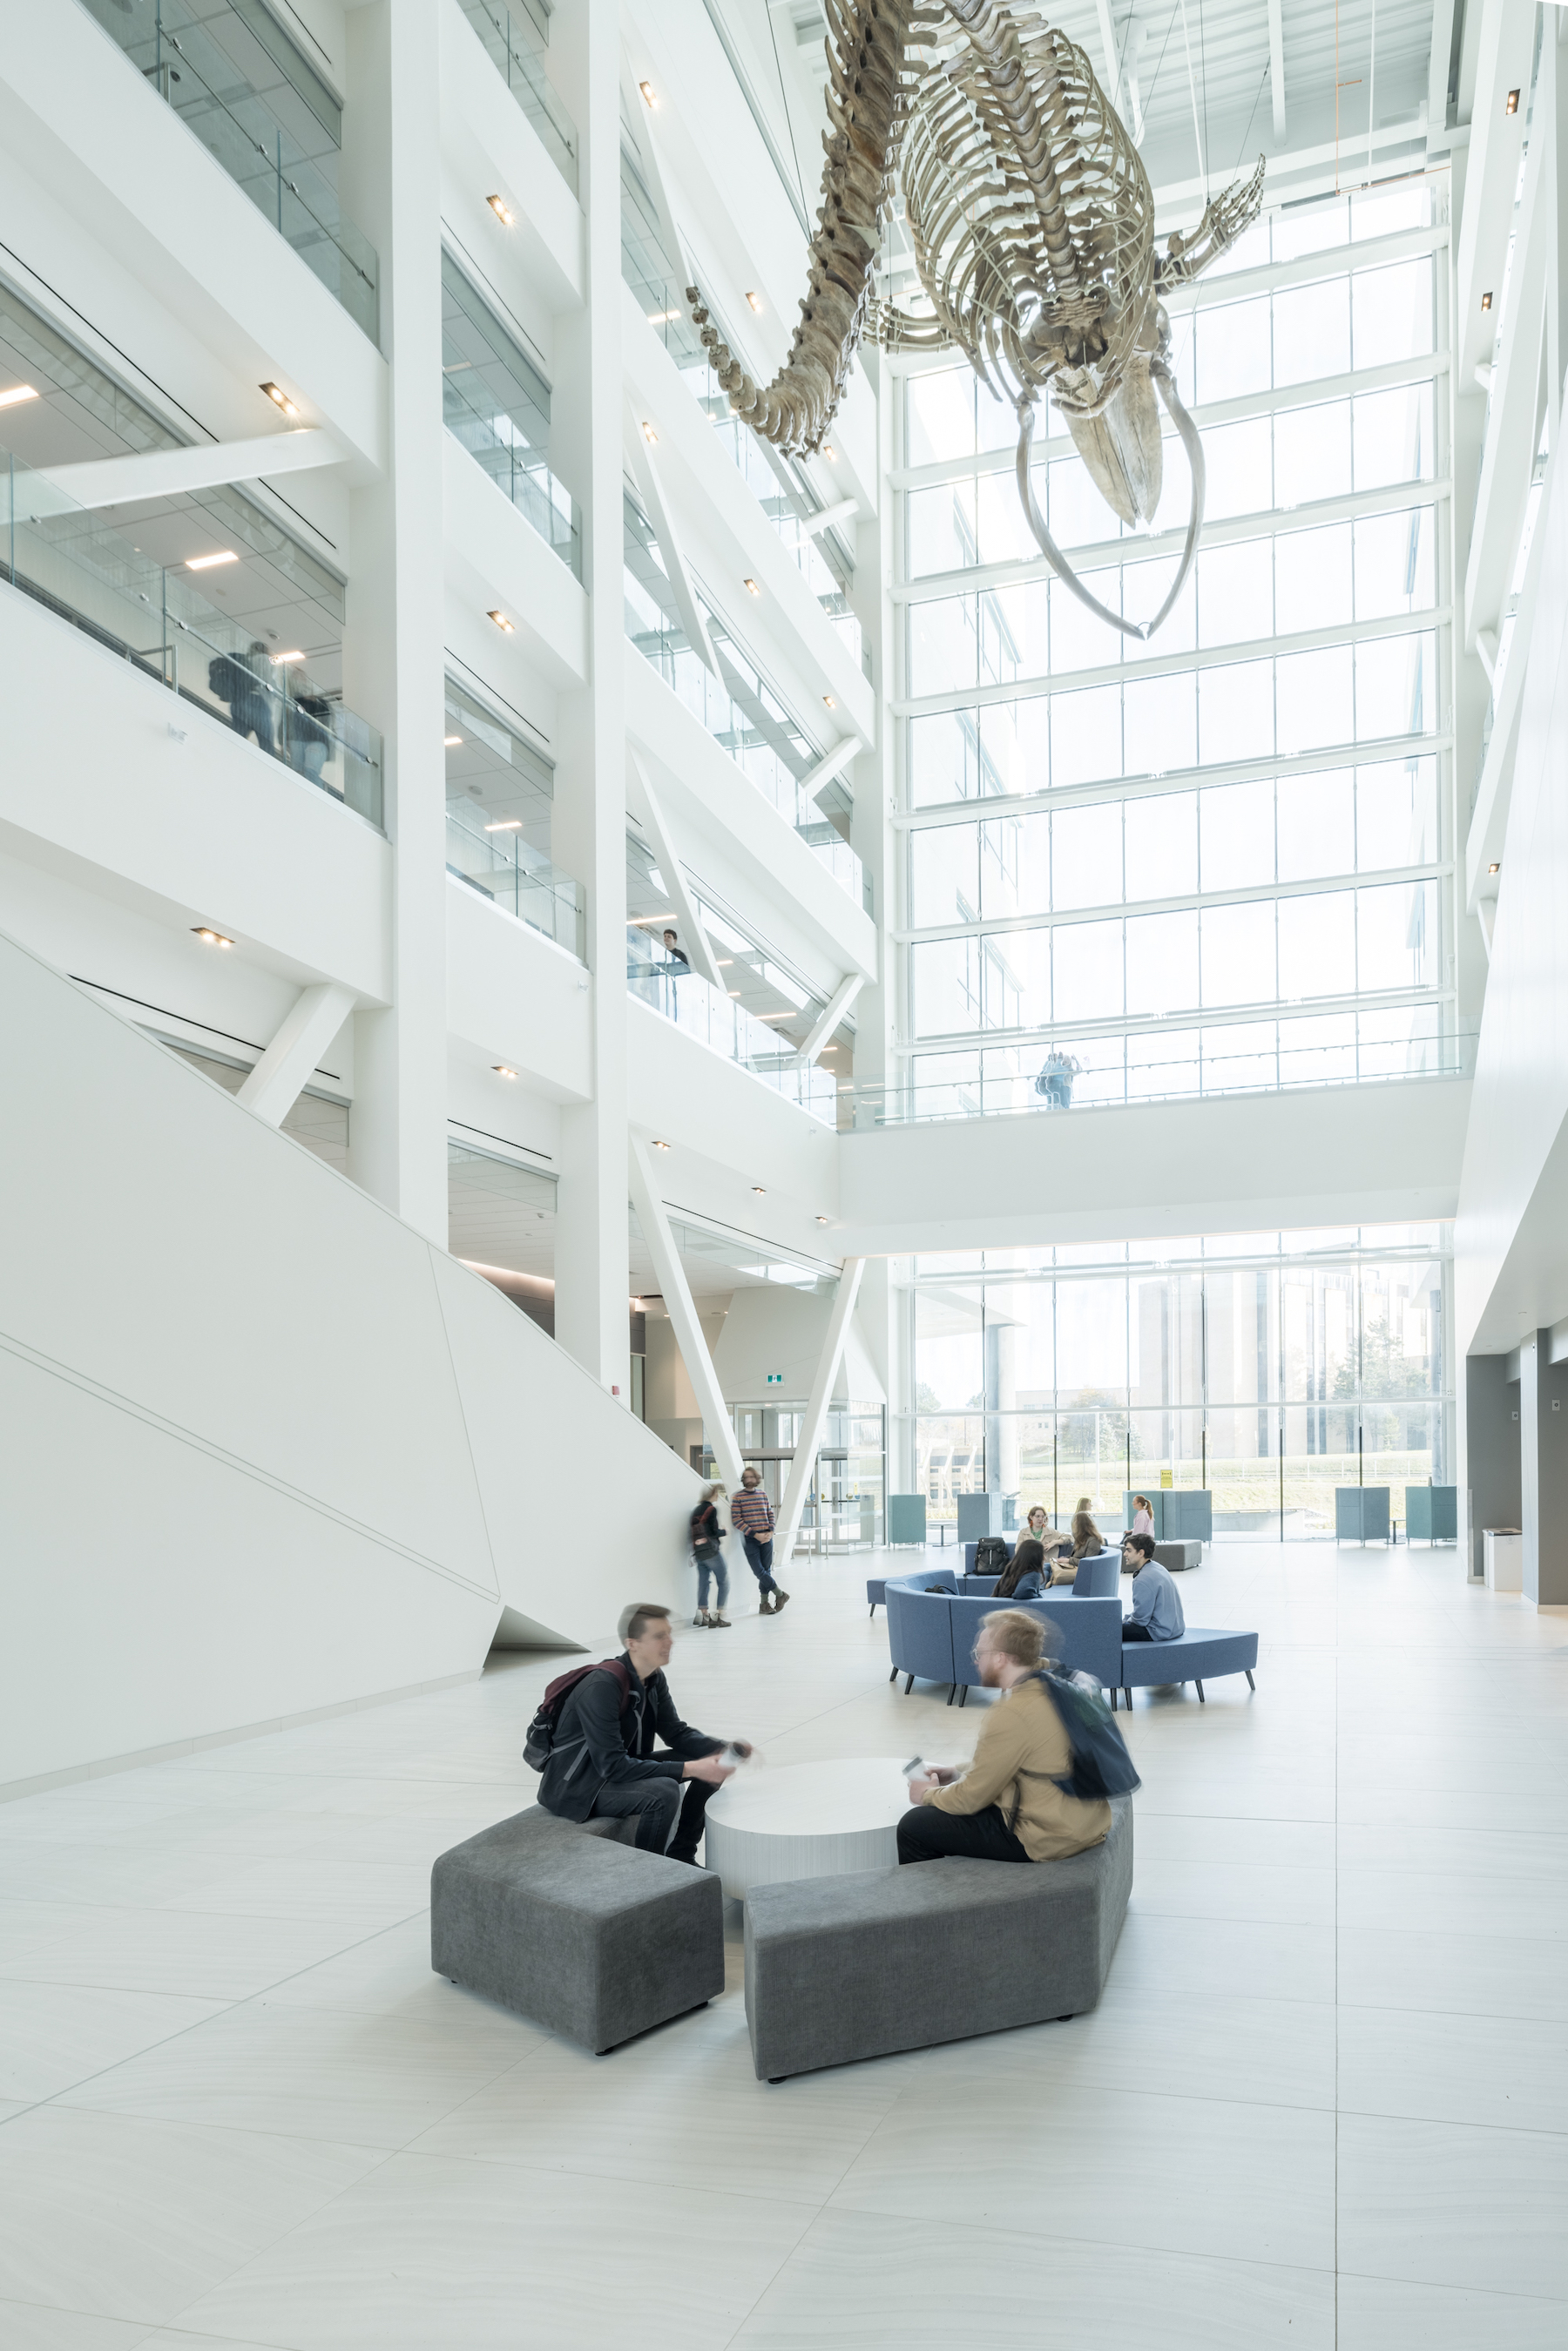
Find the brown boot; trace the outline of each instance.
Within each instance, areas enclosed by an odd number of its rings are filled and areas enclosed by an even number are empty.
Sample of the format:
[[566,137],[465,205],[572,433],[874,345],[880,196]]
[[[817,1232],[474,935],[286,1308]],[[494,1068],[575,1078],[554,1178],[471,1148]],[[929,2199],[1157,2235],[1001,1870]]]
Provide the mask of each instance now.
[[758,1614],[765,1615],[776,1613],[775,1609],[771,1604],[772,1597],[768,1592],[763,1592],[759,1598]]
[[790,1595],[781,1588],[776,1588],[773,1597],[774,1604],[772,1613],[778,1614],[789,1599]]

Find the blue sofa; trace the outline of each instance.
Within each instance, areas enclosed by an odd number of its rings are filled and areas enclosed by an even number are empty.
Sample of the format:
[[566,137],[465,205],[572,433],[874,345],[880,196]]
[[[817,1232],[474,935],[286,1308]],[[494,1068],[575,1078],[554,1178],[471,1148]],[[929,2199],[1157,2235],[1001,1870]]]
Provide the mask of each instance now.
[[[1057,1587],[1041,1599],[1017,1604],[1056,1627],[1056,1657],[1064,1672],[1089,1671],[1110,1694],[1113,1710],[1119,1691],[1131,1708],[1133,1689],[1194,1681],[1204,1703],[1203,1680],[1243,1672],[1254,1689],[1259,1635],[1191,1628],[1173,1643],[1124,1643],[1122,1638],[1123,1607],[1118,1587],[1119,1554],[1104,1553],[1081,1563],[1078,1585]],[[947,1685],[949,1702],[966,1703],[968,1688],[978,1684],[974,1650],[982,1620],[995,1609],[994,1578],[958,1577],[949,1569],[938,1568],[885,1580],[892,1682],[904,1673],[907,1696],[916,1679]]]

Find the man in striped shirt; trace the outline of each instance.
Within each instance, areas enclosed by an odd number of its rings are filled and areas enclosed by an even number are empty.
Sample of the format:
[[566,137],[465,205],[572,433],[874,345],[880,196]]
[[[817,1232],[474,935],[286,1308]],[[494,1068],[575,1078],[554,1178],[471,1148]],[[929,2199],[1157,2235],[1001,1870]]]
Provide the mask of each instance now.
[[748,1466],[743,1472],[741,1489],[731,1499],[732,1526],[741,1532],[747,1560],[760,1586],[759,1614],[778,1614],[790,1595],[779,1586],[772,1574],[774,1511],[757,1468]]

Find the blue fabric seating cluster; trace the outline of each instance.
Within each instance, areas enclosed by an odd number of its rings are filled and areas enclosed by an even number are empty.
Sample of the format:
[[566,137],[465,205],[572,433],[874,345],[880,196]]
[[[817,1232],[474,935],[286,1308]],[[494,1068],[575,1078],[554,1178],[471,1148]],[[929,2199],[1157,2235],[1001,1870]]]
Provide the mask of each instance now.
[[[1131,1690],[1192,1680],[1203,1700],[1203,1679],[1244,1671],[1251,1687],[1258,1652],[1257,1633],[1189,1629],[1174,1643],[1124,1643],[1119,1552],[1107,1552],[1081,1562],[1075,1585],[1057,1587],[1040,1600],[1017,1604],[1057,1626],[1059,1661],[1064,1671],[1089,1671],[1114,1698],[1118,1689],[1131,1705]],[[958,1575],[940,1567],[885,1580],[892,1681],[904,1674],[906,1696],[916,1678],[946,1685],[962,1706],[979,1679],[974,1652],[981,1621],[993,1609],[995,1579]]]

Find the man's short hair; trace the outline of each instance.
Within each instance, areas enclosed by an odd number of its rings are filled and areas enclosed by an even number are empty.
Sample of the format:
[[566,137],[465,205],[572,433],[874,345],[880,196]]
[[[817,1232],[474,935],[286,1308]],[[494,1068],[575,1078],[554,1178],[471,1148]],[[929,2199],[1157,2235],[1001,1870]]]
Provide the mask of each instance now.
[[622,1610],[619,1622],[619,1635],[623,1646],[643,1637],[650,1623],[671,1620],[671,1609],[664,1604],[634,1604]]
[[1139,1552],[1145,1562],[1153,1560],[1155,1552],[1155,1538],[1141,1532],[1129,1534],[1124,1540],[1124,1548],[1130,1548]]
[[1007,1609],[988,1614],[981,1621],[981,1630],[994,1647],[1018,1665],[1032,1669],[1040,1667],[1045,1651],[1047,1625],[1040,1618],[1022,1609]]

